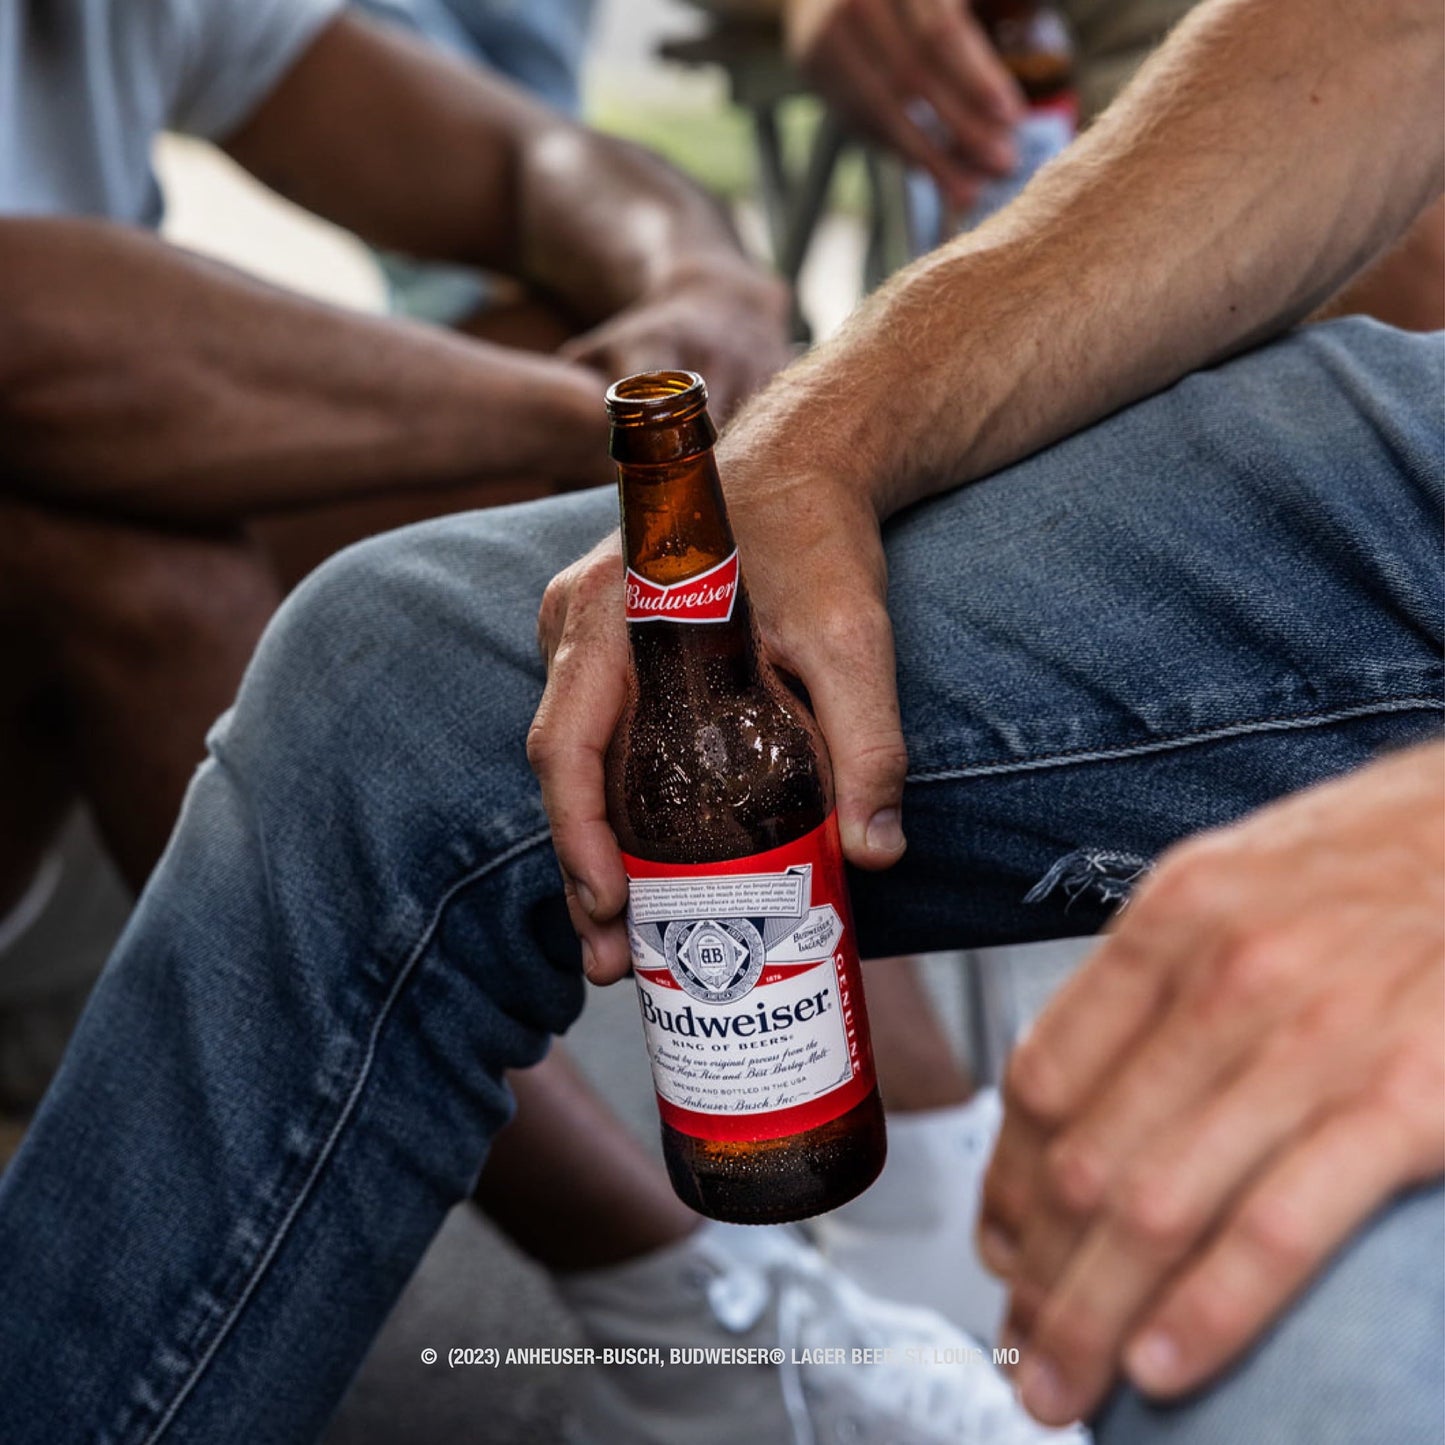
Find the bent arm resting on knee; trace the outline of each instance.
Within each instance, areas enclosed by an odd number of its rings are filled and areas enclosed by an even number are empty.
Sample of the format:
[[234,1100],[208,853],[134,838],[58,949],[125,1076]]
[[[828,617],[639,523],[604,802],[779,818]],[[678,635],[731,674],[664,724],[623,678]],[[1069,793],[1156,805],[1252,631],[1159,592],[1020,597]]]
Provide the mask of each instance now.
[[[1434,6],[1403,0],[1363,8],[1314,0],[1210,0],[1190,15],[1110,111],[1000,215],[905,270],[860,309],[837,337],[789,370],[724,434],[718,460],[765,647],[808,687],[833,756],[844,850],[858,866],[887,867],[904,849],[897,816],[907,762],[896,701],[881,521],[910,503],[998,470],[1211,362],[1255,344],[1302,317],[1404,230],[1441,187],[1442,151],[1437,115],[1442,66],[1442,24]],[[595,860],[590,872],[610,873],[609,859]]]
[[742,396],[783,363],[787,298],[783,284],[747,261],[719,205],[654,155],[575,125],[499,79],[386,30],[345,15],[326,29],[226,147],[238,161],[281,194],[380,245],[419,257],[461,262],[512,275],[565,312],[581,329],[599,326],[620,312],[667,307],[666,315],[652,315],[647,349],[618,348],[599,359],[609,370],[684,363],[707,371],[717,401],[727,380]]
[[596,377],[582,367],[461,339],[430,328],[355,314],[281,291],[126,227],[86,219],[0,219],[0,475],[3,485],[35,499],[79,503],[121,514],[178,522],[233,519],[280,508],[411,487],[529,474],[589,483],[601,480],[605,438]]
[[[1196,10],[1101,121],[996,218],[908,268],[859,309],[839,335],[791,368],[730,426],[719,449],[720,469],[765,649],[806,686],[833,756],[843,848],[856,866],[889,867],[905,849],[899,810],[908,759],[899,718],[880,520],[920,498],[978,478],[1301,318],[1404,230],[1441,188],[1442,147],[1437,118],[1443,32],[1436,6],[1410,0],[1361,7],[1315,0],[1213,0]],[[603,815],[600,759],[622,700],[626,653],[614,552],[603,550],[556,580],[541,622],[552,670],[532,742],[561,858],[592,904],[571,914],[599,978],[627,967],[622,867]]]
[[726,445],[735,486],[744,475],[798,484],[841,477],[886,515],[915,499],[996,470],[1201,366],[1270,336],[1303,317],[1398,236],[1443,187],[1439,112],[1443,31],[1437,7],[1407,0],[1363,7],[1310,0],[1214,0],[1194,11],[1101,120],[1001,215],[906,269],[859,310],[841,335],[789,372],[786,385],[765,392]]

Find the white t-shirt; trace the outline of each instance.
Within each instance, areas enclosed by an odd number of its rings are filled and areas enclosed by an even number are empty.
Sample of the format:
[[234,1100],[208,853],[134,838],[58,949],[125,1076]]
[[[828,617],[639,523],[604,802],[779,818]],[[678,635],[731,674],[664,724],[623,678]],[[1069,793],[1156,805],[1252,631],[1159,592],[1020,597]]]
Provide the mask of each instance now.
[[162,199],[149,162],[157,132],[169,128],[217,140],[237,130],[344,0],[0,0],[0,215],[87,215],[150,226],[160,221]]

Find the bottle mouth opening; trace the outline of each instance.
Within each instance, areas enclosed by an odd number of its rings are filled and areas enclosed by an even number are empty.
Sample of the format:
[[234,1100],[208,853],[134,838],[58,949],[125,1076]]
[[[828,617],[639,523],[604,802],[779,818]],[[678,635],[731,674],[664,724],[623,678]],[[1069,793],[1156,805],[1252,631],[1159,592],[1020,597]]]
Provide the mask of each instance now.
[[609,418],[613,426],[672,424],[687,421],[705,410],[707,403],[707,390],[703,378],[697,373],[684,370],[661,370],[636,373],[613,383],[606,392],[606,405]]

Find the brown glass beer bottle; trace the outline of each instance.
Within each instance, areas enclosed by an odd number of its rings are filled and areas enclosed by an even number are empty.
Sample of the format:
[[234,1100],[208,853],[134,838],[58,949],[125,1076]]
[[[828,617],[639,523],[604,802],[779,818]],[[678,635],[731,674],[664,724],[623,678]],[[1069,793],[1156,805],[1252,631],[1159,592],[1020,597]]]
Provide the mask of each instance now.
[[985,29],[1002,62],[1016,80],[1031,111],[1053,110],[1065,114],[1072,128],[1078,121],[1078,102],[1075,87],[1075,50],[1069,26],[1061,7],[1043,0],[975,0],[974,13]]
[[633,686],[606,760],[608,809],[630,880],[628,922],[634,972],[658,1099],[666,1164],[678,1196],[703,1215],[744,1224],[796,1220],[836,1207],[868,1187],[883,1166],[886,1146],[833,800],[830,765],[816,723],[760,655],[715,464],[704,382],[694,372],[664,371],[629,376],[607,391],[612,455],[619,472]]

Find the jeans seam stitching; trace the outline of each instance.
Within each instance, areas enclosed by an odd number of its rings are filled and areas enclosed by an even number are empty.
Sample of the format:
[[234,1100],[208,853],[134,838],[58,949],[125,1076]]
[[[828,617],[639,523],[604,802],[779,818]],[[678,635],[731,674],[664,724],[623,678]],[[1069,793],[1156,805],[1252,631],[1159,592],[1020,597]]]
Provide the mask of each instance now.
[[1445,701],[1435,697],[1419,696],[1384,700],[1320,713],[1286,714],[1112,748],[1082,749],[1005,762],[972,764],[957,768],[908,773],[906,782],[916,784],[953,781],[1059,767],[1167,751],[1264,732],[1295,730],[1380,714],[1419,710],[1445,710]]
[[545,829],[520,840],[485,864],[465,874],[444,891],[386,995],[368,1033],[366,1047],[354,1082],[292,1203],[273,1230],[270,1241],[254,1264],[230,1311],[163,1414],[145,1438],[145,1445],[154,1445],[168,1431],[182,1405],[204,1373],[259,1286],[336,1147],[357,1106],[374,1064],[380,1033],[440,923],[442,914],[459,891],[550,839],[550,831]]

